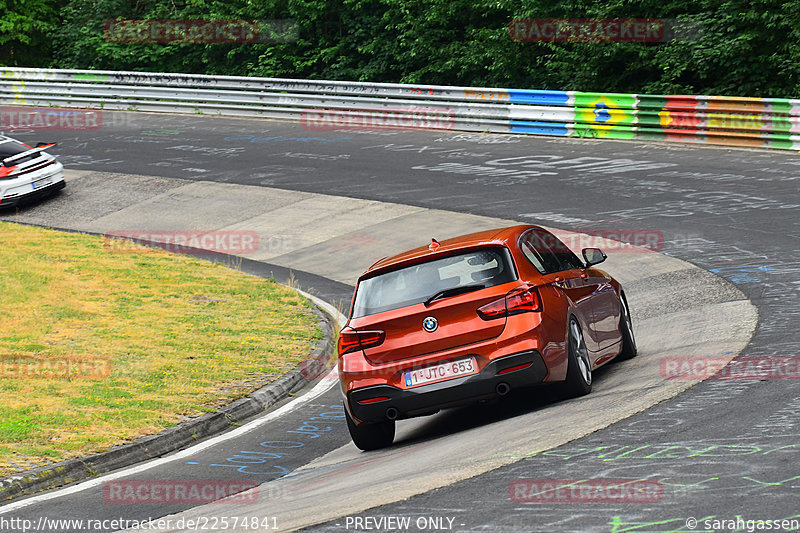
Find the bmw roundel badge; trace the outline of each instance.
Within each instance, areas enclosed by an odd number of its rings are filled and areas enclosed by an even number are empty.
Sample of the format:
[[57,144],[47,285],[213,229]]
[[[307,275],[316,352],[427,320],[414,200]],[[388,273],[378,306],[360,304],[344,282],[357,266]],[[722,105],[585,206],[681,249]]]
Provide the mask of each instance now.
[[438,322],[436,318],[428,316],[423,321],[423,329],[427,332],[431,333],[435,331],[438,327]]

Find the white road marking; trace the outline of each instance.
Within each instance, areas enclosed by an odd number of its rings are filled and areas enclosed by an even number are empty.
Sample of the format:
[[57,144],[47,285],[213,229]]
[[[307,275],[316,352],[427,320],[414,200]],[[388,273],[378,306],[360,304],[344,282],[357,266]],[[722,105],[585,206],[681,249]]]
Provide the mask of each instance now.
[[[259,427],[276,418],[291,412],[328,391],[333,385],[338,383],[337,368],[335,367],[308,392],[274,411],[252,421],[240,427],[217,436],[168,456],[159,458],[65,488],[41,494],[0,507],[0,514],[11,512],[31,505],[77,493],[97,486],[108,481],[132,475],[178,460],[183,459],[228,440],[236,438]],[[328,303],[316,297],[302,291],[297,291],[336,318],[339,323],[343,325],[345,318],[338,310]]]

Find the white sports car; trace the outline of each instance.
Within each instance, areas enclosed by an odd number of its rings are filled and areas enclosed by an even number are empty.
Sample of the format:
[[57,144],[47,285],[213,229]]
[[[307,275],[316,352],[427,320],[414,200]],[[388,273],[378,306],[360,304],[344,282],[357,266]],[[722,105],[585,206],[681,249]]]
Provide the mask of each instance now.
[[62,164],[43,150],[53,147],[56,143],[46,144],[41,143],[34,148],[9,137],[0,135],[0,209],[13,206],[55,193],[65,186]]

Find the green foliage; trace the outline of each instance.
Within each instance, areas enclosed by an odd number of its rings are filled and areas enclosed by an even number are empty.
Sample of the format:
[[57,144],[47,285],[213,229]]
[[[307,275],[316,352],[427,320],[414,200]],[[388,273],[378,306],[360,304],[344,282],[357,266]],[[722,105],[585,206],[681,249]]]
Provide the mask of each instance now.
[[0,65],[7,66],[46,66],[50,59],[52,47],[51,36],[55,29],[58,21],[58,13],[57,9],[61,2],[54,0],[0,0]]
[[703,92],[709,94],[734,94],[750,96],[797,97],[800,91],[800,2],[776,0],[734,0],[718,4],[718,9],[705,11],[695,17],[705,30],[702,38],[696,41],[675,43],[657,50],[652,63],[659,66],[660,74],[641,85],[644,92]]
[[[8,64],[40,65],[43,57],[53,67],[178,72],[346,80],[619,92],[721,94],[755,96],[796,97],[800,91],[800,0],[637,0],[567,0],[559,2],[540,0],[150,0],[68,0],[61,5],[49,0],[26,0],[24,9],[10,4],[0,19],[3,48],[0,59]],[[103,38],[104,24],[113,19],[296,19],[297,39],[291,42],[225,44],[203,43],[114,43]],[[700,30],[699,37],[660,43],[592,42],[553,43],[512,41],[507,26],[515,18],[662,18],[686,20]],[[57,8],[61,22],[55,26],[53,14]]]

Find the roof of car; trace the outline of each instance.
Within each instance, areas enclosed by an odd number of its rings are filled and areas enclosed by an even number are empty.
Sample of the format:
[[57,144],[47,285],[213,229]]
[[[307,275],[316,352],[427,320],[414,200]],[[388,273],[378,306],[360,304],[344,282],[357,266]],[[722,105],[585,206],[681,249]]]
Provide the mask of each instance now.
[[[448,255],[456,250],[492,245],[507,245],[508,241],[515,242],[523,231],[536,226],[530,225],[513,226],[478,232],[438,241],[439,246],[432,249],[431,244],[424,245],[393,256],[380,259],[366,270],[361,277],[373,275],[379,271],[392,270],[398,265],[406,263],[412,264],[423,258],[432,259]],[[430,237],[435,239],[435,234]]]

